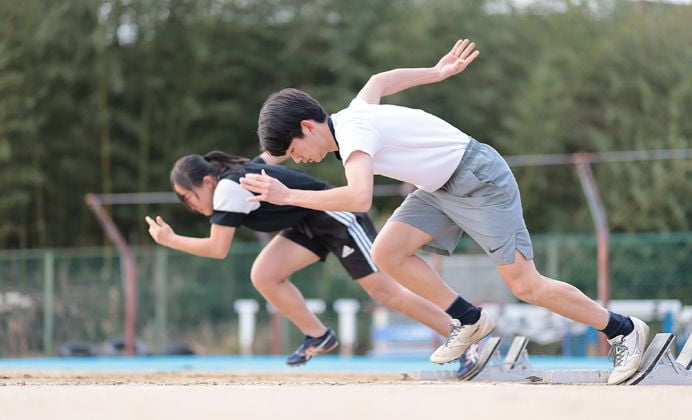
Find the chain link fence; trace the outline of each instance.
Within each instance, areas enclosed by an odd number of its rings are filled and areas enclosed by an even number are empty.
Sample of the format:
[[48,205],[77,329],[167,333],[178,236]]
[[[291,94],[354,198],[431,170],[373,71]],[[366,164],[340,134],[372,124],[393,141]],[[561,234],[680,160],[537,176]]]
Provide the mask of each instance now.
[[[75,340],[99,346],[124,333],[124,288],[122,283],[120,260],[114,248],[12,251],[0,252],[0,357],[58,355],[62,344]],[[175,345],[185,345],[200,354],[238,354],[237,315],[232,307],[234,299],[249,298],[265,303],[250,283],[250,268],[262,245],[254,243],[235,244],[230,254],[224,261],[196,257],[158,247],[139,248],[135,250],[138,266],[137,335],[150,353],[167,353]],[[685,305],[692,305],[692,233],[611,235],[610,243],[611,299],[678,299]],[[537,235],[533,237],[536,264],[542,273],[574,284],[591,297],[596,295],[596,241],[592,235]],[[306,298],[318,298],[327,302],[327,311],[320,316],[330,327],[337,324],[331,303],[340,297],[360,300],[358,353],[369,350],[369,333],[373,304],[361,288],[348,277],[335,258],[330,257],[325,264],[314,264],[291,277]],[[264,305],[259,314],[255,349],[257,353],[269,353],[271,337],[270,317]],[[301,335],[284,321],[284,353],[297,344]],[[478,246],[465,236],[456,253],[482,253]]]

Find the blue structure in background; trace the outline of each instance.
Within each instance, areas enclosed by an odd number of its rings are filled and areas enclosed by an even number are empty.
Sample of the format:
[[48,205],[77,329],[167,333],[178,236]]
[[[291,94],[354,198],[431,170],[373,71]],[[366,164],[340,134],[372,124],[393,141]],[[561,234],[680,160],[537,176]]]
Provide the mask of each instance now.
[[[344,357],[327,355],[319,356],[300,368],[286,366],[284,356],[220,356],[141,356],[127,357],[121,356],[77,358],[40,358],[0,359],[0,371],[16,370],[75,371],[138,371],[157,372],[190,370],[201,371],[230,372],[351,372],[400,373],[424,370],[445,370],[456,369],[455,364],[437,365],[429,362],[428,357],[383,357],[361,356]],[[531,355],[531,364],[538,369],[605,370],[612,368],[611,363],[605,358],[588,358],[553,356],[535,356]]]

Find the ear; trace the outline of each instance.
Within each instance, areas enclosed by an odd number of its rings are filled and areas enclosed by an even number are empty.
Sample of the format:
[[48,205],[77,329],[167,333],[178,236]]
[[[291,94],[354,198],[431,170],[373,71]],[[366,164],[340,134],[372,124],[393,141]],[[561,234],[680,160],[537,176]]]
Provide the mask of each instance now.
[[217,182],[216,178],[210,175],[205,175],[202,180],[203,182],[203,186],[206,188],[214,188]]
[[302,120],[300,123],[301,128],[304,135],[309,134],[313,134],[316,130],[316,125],[315,121],[311,120]]

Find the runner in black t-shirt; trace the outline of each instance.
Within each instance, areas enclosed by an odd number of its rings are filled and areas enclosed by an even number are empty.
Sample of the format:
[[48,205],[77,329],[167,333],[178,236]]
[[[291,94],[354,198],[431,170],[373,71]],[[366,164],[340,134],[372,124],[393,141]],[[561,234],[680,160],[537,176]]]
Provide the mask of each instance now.
[[[291,274],[317,261],[324,261],[329,252],[333,252],[353,279],[357,280],[370,296],[389,308],[406,314],[445,336],[450,319],[445,312],[401,286],[374,265],[369,250],[377,232],[366,213],[319,211],[293,206],[279,206],[265,202],[248,202],[253,194],[241,187],[238,179],[248,173],[266,173],[278,179],[290,188],[309,190],[322,190],[331,188],[328,184],[300,171],[277,165],[282,159],[265,154],[250,161],[221,152],[211,152],[206,155],[188,155],[178,160],[171,172],[172,187],[185,206],[193,211],[211,217],[211,235],[207,238],[194,238],[177,235],[161,217],[146,218],[151,235],[158,244],[203,257],[224,258],[229,251],[236,228],[242,225],[257,231],[268,232],[280,231],[260,253],[252,267],[251,278],[253,284],[262,295],[306,335],[302,346],[288,358],[288,365],[299,365],[307,362],[312,356],[332,350],[337,344],[336,336],[309,310],[300,291],[287,279]],[[468,360],[476,360],[471,353]]]

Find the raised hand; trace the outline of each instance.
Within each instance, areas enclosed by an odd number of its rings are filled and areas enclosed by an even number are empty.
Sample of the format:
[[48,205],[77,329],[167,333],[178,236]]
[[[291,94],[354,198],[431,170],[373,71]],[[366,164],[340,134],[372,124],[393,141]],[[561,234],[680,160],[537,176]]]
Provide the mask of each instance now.
[[263,169],[261,174],[247,174],[239,180],[242,187],[249,191],[260,194],[246,199],[249,202],[255,202],[266,201],[274,204],[281,205],[288,204],[288,199],[290,191],[285,185],[275,178],[268,175]]
[[471,42],[467,39],[462,40],[458,40],[450,52],[443,56],[435,66],[435,70],[439,73],[440,81],[462,72],[479,55],[479,51],[475,50],[475,43]]
[[157,216],[155,220],[146,215],[145,220],[149,225],[149,233],[156,243],[163,245],[167,245],[169,241],[175,234],[172,228],[164,221],[162,217]]

